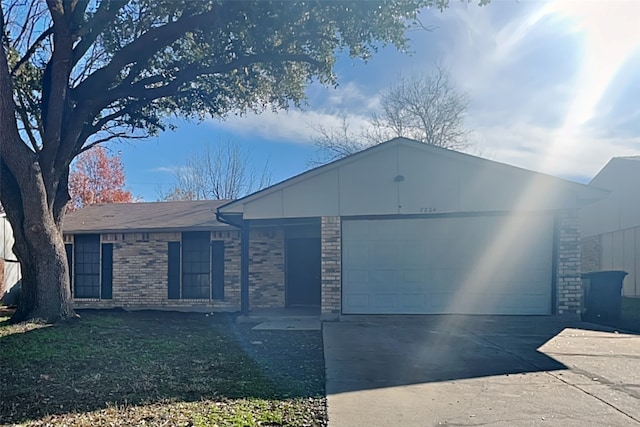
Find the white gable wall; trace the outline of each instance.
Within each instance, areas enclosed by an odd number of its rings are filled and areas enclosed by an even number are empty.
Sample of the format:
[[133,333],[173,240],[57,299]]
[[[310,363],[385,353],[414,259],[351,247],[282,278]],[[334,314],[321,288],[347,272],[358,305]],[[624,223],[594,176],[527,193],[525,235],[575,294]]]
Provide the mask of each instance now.
[[333,164],[299,176],[263,192],[231,204],[229,208],[222,207],[222,212],[243,212],[245,219],[261,219],[307,217],[474,212],[519,211],[541,211],[574,208],[580,205],[581,186],[561,179],[462,154],[407,141],[394,144],[387,143]]
[[640,181],[640,160],[633,158],[613,158],[590,183],[590,186],[607,190],[611,192],[609,197],[587,206],[581,212],[582,237],[587,237],[636,227],[640,226],[640,193],[637,188]]

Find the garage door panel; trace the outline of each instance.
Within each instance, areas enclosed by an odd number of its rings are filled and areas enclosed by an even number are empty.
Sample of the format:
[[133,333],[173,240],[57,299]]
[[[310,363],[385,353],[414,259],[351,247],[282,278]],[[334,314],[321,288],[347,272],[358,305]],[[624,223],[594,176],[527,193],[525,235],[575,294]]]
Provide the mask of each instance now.
[[553,232],[553,216],[513,217],[492,216],[457,218],[350,220],[343,221],[343,313],[401,313],[538,314],[549,314],[551,307],[551,259]]
[[420,288],[422,285],[425,281],[426,277],[426,272],[422,269],[403,269],[400,273],[400,279],[402,283],[407,284],[417,284]]
[[369,281],[369,271],[362,269],[350,269],[344,272],[343,277],[343,281],[350,283],[351,288],[356,288],[360,284],[366,289],[367,285]]
[[382,284],[385,288],[390,284],[394,283],[396,281],[396,277],[397,271],[395,270],[387,270],[378,269],[374,270],[369,270],[369,282],[373,284]]
[[369,250],[369,257],[367,265],[373,265],[385,267],[386,266],[390,266],[395,267],[398,262],[397,252],[398,253],[397,247],[393,243],[384,241],[379,241],[376,245]]
[[367,266],[369,262],[369,245],[365,243],[359,244],[355,243],[343,248],[343,263],[350,265],[354,267],[363,266]]
[[409,240],[403,245],[397,245],[397,256],[399,265],[409,266],[414,265],[420,265],[424,263],[425,255],[423,248],[423,245],[419,242]]
[[369,222],[365,221],[353,221],[349,226],[349,232],[351,237],[354,241],[371,239],[369,231],[370,225],[369,227]]
[[378,227],[374,225],[369,227],[369,238],[374,240],[385,241],[385,240],[392,241],[396,240],[401,233],[400,229],[401,229],[402,224],[396,223],[391,225],[388,227]]
[[352,314],[363,314],[369,312],[372,308],[369,302],[370,295],[362,293],[351,293],[345,296],[344,299],[345,304],[349,306]]
[[426,298],[424,294],[418,293],[413,294],[409,293],[401,295],[401,306],[404,311],[409,311],[420,312],[425,309],[426,305]]
[[431,280],[425,284],[429,285],[428,289],[433,292],[451,292],[452,289],[459,287],[463,282],[463,278],[461,273],[459,270],[451,269],[434,268],[431,272]]
[[380,293],[374,295],[374,305],[377,309],[388,310],[392,310],[394,311],[399,308],[398,305],[398,299],[399,295],[392,293]]

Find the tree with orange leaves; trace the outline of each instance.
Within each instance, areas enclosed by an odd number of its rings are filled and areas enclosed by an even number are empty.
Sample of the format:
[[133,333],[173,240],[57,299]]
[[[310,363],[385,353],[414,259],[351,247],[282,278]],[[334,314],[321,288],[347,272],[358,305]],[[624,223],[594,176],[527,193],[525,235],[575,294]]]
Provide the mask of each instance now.
[[67,211],[73,211],[89,205],[101,203],[127,203],[133,201],[132,193],[124,188],[125,182],[125,174],[120,154],[110,156],[102,146],[96,146],[80,155],[72,167],[69,178],[69,191],[71,200],[67,207]]

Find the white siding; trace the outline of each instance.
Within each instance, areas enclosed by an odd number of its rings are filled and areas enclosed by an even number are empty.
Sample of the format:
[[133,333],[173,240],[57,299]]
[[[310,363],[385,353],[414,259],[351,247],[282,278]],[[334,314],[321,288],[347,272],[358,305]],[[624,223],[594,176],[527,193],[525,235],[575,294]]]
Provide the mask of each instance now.
[[640,226],[640,195],[637,185],[640,180],[640,160],[633,158],[613,158],[598,174],[590,183],[589,186],[611,191],[609,197],[584,207],[581,212],[581,231],[583,237],[587,237]]
[[303,217],[473,212],[518,211],[544,211],[578,207],[582,203],[580,197],[586,187],[564,180],[460,153],[428,146],[412,141],[387,143],[294,178],[275,187],[222,208],[222,212],[242,212],[245,219],[261,219]]
[[640,256],[640,227],[618,231],[601,234],[601,270],[622,270],[627,272],[628,274],[624,280],[623,291],[623,296],[640,297],[640,283],[637,282],[640,277],[640,263],[637,261]]

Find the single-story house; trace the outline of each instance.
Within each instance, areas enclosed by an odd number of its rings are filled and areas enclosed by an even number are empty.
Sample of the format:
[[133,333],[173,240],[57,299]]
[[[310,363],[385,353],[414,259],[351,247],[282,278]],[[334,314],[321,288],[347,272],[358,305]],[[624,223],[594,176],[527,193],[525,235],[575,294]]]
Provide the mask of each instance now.
[[581,311],[579,208],[605,196],[606,192],[573,182],[469,155],[398,138],[311,170],[235,201],[174,202],[92,206],[67,216],[64,227],[73,273],[74,300],[77,306],[205,307],[214,310],[240,310],[245,313],[256,307],[317,307],[326,319],[352,314],[517,314],[528,315],[575,314]]
[[623,283],[623,295],[627,297],[640,297],[640,194],[637,187],[640,182],[640,156],[618,157],[611,159],[590,182],[589,186],[610,191],[610,196],[595,203],[587,205],[581,210],[581,228],[583,267],[584,272],[607,270],[623,270],[629,273]]

